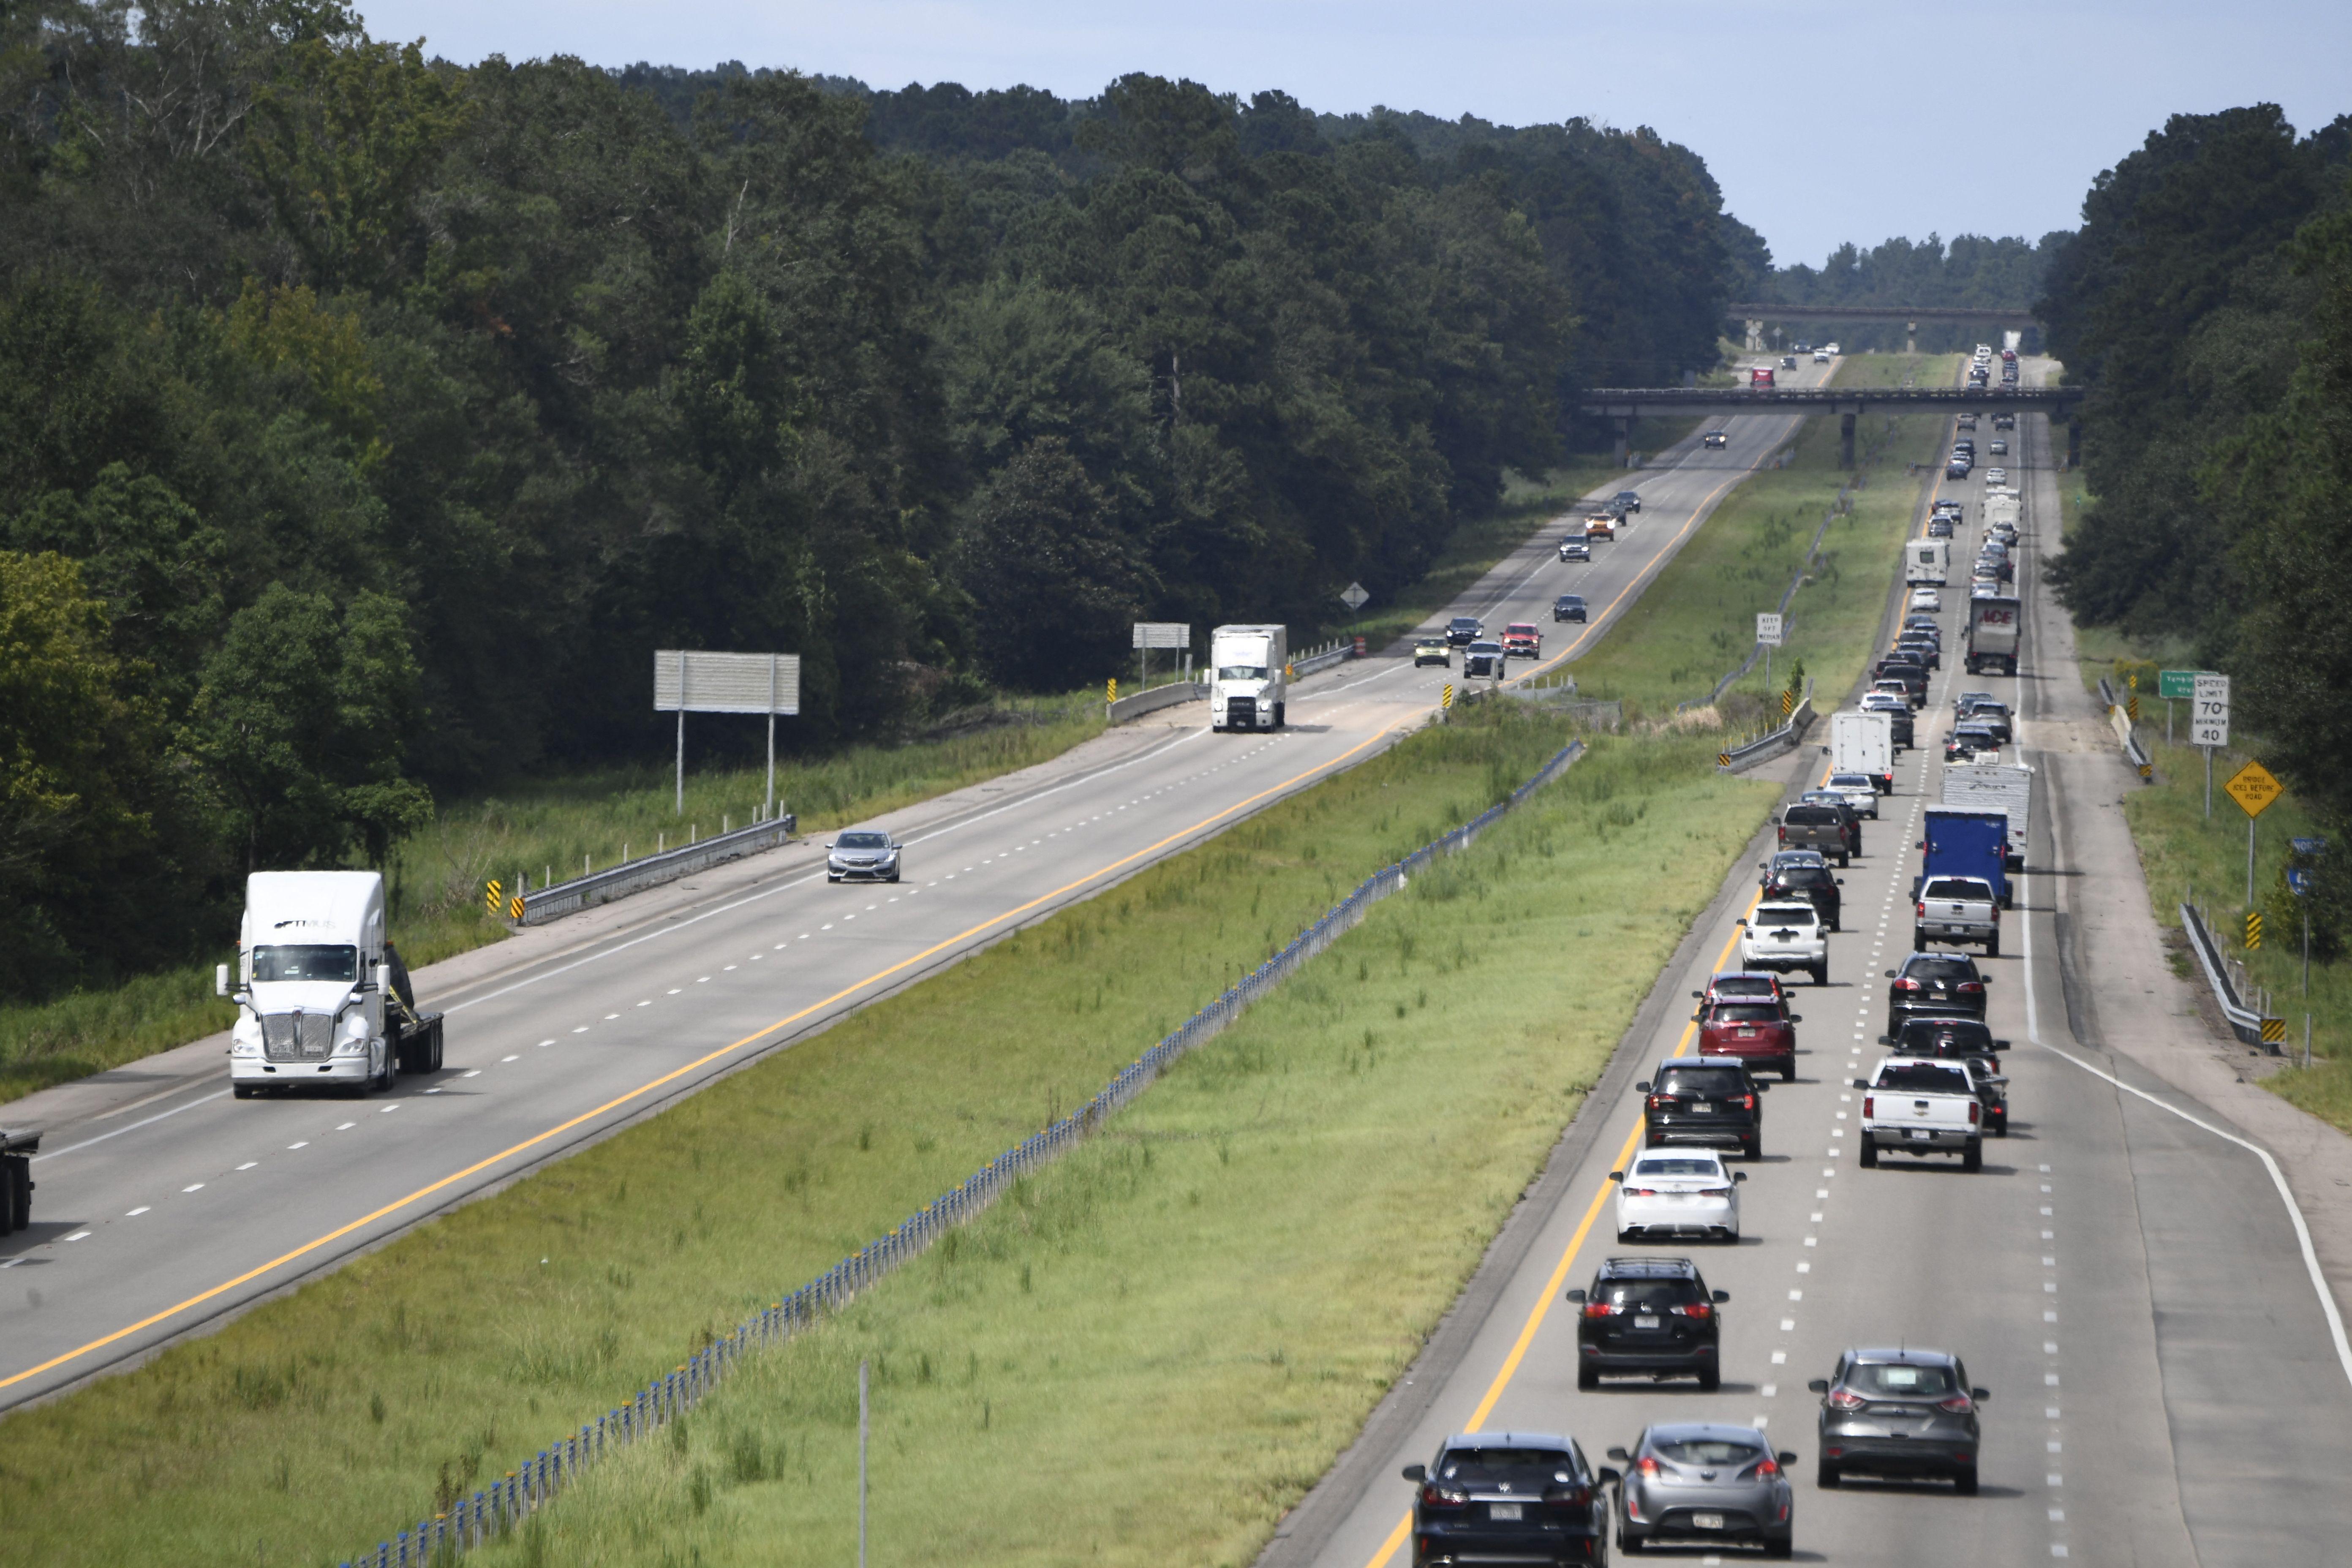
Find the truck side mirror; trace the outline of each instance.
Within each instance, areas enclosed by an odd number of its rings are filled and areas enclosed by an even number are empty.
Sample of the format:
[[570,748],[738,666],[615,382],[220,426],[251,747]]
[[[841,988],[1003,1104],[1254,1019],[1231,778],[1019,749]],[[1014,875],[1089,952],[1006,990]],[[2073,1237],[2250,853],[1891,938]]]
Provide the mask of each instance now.
[[216,966],[215,980],[216,995],[225,998],[231,995],[230,966],[224,963]]
[[1851,1080],[1852,1087],[1858,1089],[1866,1089],[1872,1087],[1871,1083],[1866,1079],[1858,1078]]

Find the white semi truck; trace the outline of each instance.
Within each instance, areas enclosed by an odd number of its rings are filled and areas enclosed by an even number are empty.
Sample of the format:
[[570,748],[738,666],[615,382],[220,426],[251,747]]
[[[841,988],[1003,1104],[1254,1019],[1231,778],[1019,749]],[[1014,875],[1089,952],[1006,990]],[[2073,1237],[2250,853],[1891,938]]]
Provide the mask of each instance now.
[[229,1053],[233,1091],[238,1099],[305,1087],[331,1087],[353,1096],[392,1087],[397,1074],[438,1071],[442,1056],[442,1015],[417,1012],[404,967],[387,939],[383,878],[373,871],[257,872],[249,876],[236,966],[220,965],[215,988],[240,1007]]
[[1286,626],[1276,625],[1227,625],[1212,632],[1210,701],[1213,731],[1276,730],[1285,725],[1289,663],[1286,651]]
[[1921,538],[1907,541],[1905,548],[1906,583],[1910,585],[1946,585],[1949,573],[1949,542],[1943,539]]
[[2016,596],[1987,595],[1969,599],[1965,634],[1965,665],[1969,674],[2016,675],[2022,605]]

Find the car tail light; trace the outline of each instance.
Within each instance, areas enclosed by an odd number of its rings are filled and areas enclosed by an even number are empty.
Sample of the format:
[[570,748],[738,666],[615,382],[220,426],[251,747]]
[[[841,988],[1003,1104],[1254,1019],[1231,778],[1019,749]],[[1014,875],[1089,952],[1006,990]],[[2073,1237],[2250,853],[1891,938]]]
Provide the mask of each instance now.
[[1661,1110],[1668,1108],[1672,1102],[1671,1098],[1663,1094],[1654,1093],[1647,1097],[1646,1105],[1650,1110]]
[[1752,1111],[1755,1108],[1756,1100],[1754,1096],[1751,1094],[1741,1097],[1740,1103],[1743,1109]]
[[1469,1497],[1466,1489],[1443,1487],[1434,1482],[1425,1484],[1420,1495],[1423,1506],[1434,1508],[1457,1508],[1466,1506]]
[[1606,1318],[1620,1314],[1623,1309],[1605,1302],[1593,1301],[1586,1304],[1583,1309],[1583,1317],[1590,1319]]
[[1865,1096],[1863,1105],[1863,1114],[1866,1121],[1874,1116],[1874,1097]]
[[1656,1479],[1662,1474],[1662,1468],[1655,1457],[1644,1456],[1636,1464],[1634,1468],[1638,1473],[1646,1478]]
[[1847,1390],[1838,1389],[1829,1394],[1827,1402],[1832,1408],[1849,1412],[1861,1410],[1866,1403],[1863,1397]]
[[1960,982],[1956,988],[1958,993],[1964,994],[1982,994],[1984,987],[1979,981]]
[[1728,1186],[1698,1188],[1698,1195],[1712,1197],[1729,1197],[1732,1193],[1732,1188]]
[[2001,909],[1997,900],[1992,906],[1994,921],[1998,924],[2001,917]]
[[1786,827],[1784,824],[1778,828],[1778,837],[1780,842],[1785,843],[1787,838]]
[[[1897,991],[1915,992],[1923,989],[1923,983],[1914,978],[1905,977],[1897,980],[1890,989]],[[1920,911],[1924,915],[1924,902],[1919,906]]]
[[1712,1319],[1713,1308],[1712,1303],[1696,1302],[1674,1306],[1668,1309],[1671,1314],[1703,1321]]
[[1548,1506],[1563,1509],[1582,1509],[1591,1507],[1591,1494],[1589,1487],[1580,1486],[1562,1489],[1549,1495],[1543,1500]]
[[1781,1472],[1776,1458],[1768,1456],[1758,1463],[1748,1474],[1757,1479],[1768,1479],[1779,1476]]
[[1973,1399],[1965,1393],[1958,1393],[1938,1403],[1938,1408],[1950,1413],[1962,1414],[1972,1412],[1974,1408]]
[[1970,1125],[1977,1125],[1979,1120],[1981,1109],[1980,1104],[1975,1100],[1971,1100],[1969,1106],[1969,1119]]
[[1643,1188],[1629,1188],[1624,1190],[1628,1195],[1638,1196],[1652,1196],[1658,1195],[1657,1190]]

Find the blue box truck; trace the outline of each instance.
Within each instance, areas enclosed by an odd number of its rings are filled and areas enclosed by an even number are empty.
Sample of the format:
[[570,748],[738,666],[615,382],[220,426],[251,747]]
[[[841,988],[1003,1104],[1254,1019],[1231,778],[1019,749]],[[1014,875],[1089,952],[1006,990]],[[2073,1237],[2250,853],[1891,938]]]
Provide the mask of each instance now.
[[1939,876],[1979,877],[1990,883],[2002,908],[2014,906],[2007,866],[2009,834],[2006,812],[1991,807],[1934,805],[1925,811],[1924,861],[1923,876],[1913,883],[1912,897],[1916,900],[1926,879]]

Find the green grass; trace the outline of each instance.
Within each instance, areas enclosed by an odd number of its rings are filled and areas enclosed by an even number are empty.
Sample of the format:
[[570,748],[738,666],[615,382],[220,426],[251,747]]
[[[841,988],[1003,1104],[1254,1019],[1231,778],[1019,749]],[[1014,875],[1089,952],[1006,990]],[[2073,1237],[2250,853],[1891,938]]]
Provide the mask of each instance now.
[[[393,934],[408,963],[415,967],[503,939],[508,928],[486,915],[483,883],[493,876],[510,886],[520,870],[536,885],[578,874],[584,859],[599,868],[682,838],[745,825],[764,798],[765,769],[689,772],[683,818],[676,811],[671,771],[656,766],[577,773],[520,785],[496,797],[444,806],[431,826],[396,847],[388,872]],[[894,746],[858,746],[824,759],[778,763],[778,799],[813,832],[858,820],[1049,759],[1102,731],[1100,695],[1090,691],[1053,699],[1007,700],[964,716],[971,728],[938,738]],[[213,995],[213,964],[192,964],[45,1003],[0,1005],[0,1101],[112,1067],[229,1027],[235,1010]]]
[[[0,1423],[0,1475],[23,1505],[0,1540],[0,1560],[57,1564],[240,1560],[315,1563],[373,1540],[446,1488],[466,1490],[674,1363],[684,1350],[856,1247],[1075,1103],[1378,866],[1486,805],[1563,742],[1565,723],[1503,708],[1462,717],[618,1135],[125,1374]],[[1318,1387],[1315,1420],[1258,1454],[1255,1479],[1220,1490],[1223,1536],[1245,1538],[1316,1469],[1445,1300],[1620,1030],[1625,1015],[1765,807],[1768,786],[1713,778],[1698,744],[1608,750],[1466,859],[1429,875],[1199,1069],[1224,1098],[1219,1130],[1164,1137],[1187,1195],[1160,1213],[1204,1236],[1247,1234],[1306,1191],[1275,1172],[1347,1156],[1371,1206],[1343,1228],[1351,1260],[1299,1258],[1309,1276],[1396,1279],[1357,1376]],[[1426,1148],[1368,1123],[1306,1158],[1327,1088],[1380,1085],[1380,1117],[1440,1112]],[[1297,1353],[1365,1328],[1353,1305],[1335,1299]],[[1457,1173],[1425,1217],[1405,1200],[1436,1162]],[[1195,1348],[1237,1334],[1242,1324],[1160,1319]],[[1024,1260],[1054,1302],[1078,1285],[1043,1252]],[[816,1466],[803,1433],[762,1452],[760,1466]],[[1064,1201],[1050,1173],[991,1225]],[[1200,1279],[1198,1310],[1225,1314],[1248,1289]],[[1078,1376],[1088,1361],[1051,1333],[1028,1348]],[[1162,1506],[1190,1509],[1201,1490],[1171,1469]],[[1129,1284],[1161,1290],[1179,1283],[1138,1261]],[[1213,1428],[1187,1428],[1183,1444],[1207,1464]],[[1117,1426],[1132,1413],[1102,1397],[1088,1419]],[[1150,1142],[1123,1131],[1086,1161]],[[992,1230],[970,1237],[977,1258],[1008,1243]],[[1033,1481],[1041,1472],[1009,1445],[999,1452]],[[885,1378],[919,1376],[919,1351]]]
[[[1774,608],[1846,476],[1838,471],[1838,424],[1825,416],[1804,423],[1787,468],[1761,471],[1741,484],[1591,650],[1564,668],[1588,698],[1626,700],[1631,710],[1658,713],[1706,697],[1715,682],[1742,661],[1753,643],[1755,614]],[[1923,416],[1864,421],[1857,431],[1857,458],[1867,482],[1823,536],[1821,564],[1790,603],[1790,642],[1774,655],[1772,685],[1783,688],[1793,661],[1801,660],[1829,701],[1842,696],[1873,655],[1888,585],[1927,478],[1906,474],[1907,465],[1936,458],[1947,421]],[[1949,356],[1872,355],[1843,362],[1840,384],[1898,384],[1910,376],[1933,385],[1950,378]],[[1761,660],[1722,701],[1725,721],[1734,727],[1759,728],[1768,704]]]

